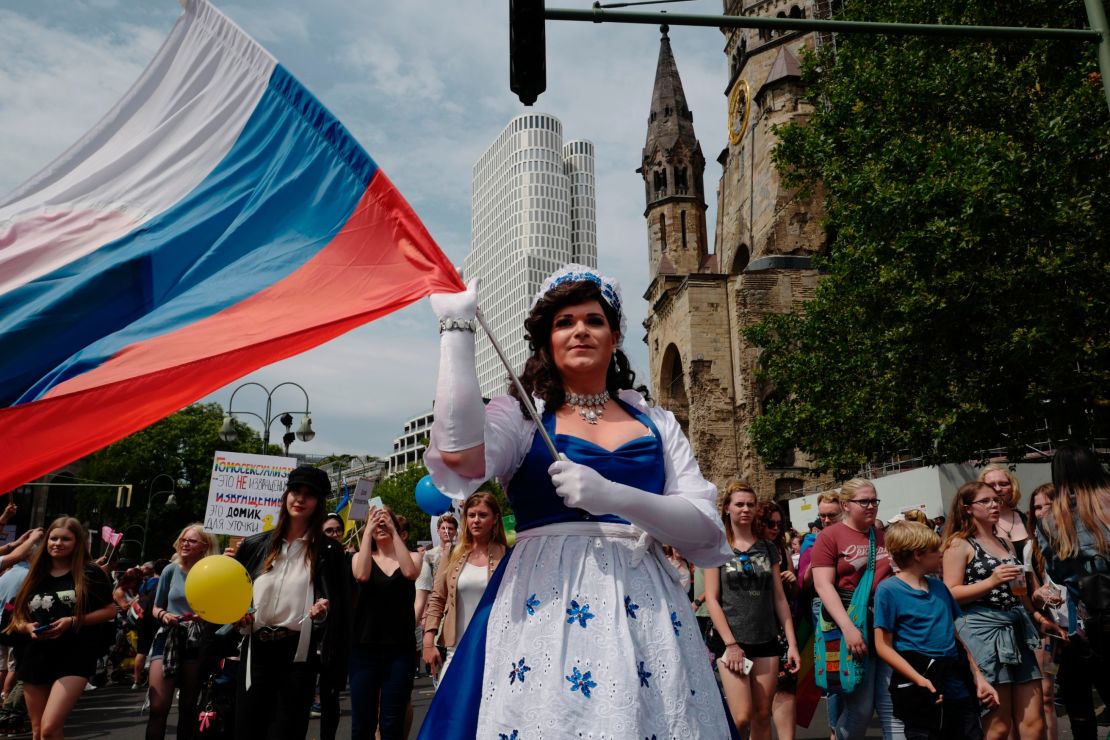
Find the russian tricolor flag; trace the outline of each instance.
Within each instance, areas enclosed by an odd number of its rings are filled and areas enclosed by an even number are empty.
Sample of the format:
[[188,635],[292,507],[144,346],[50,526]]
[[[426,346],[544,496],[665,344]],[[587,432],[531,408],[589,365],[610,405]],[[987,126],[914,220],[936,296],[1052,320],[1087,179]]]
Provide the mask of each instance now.
[[0,469],[1,493],[142,428],[255,369],[306,350],[432,293],[463,290],[456,272],[391,182],[336,118],[261,46],[204,0],[189,0],[185,12],[142,77],[97,126],[34,178],[0,201],[0,424],[5,463]]

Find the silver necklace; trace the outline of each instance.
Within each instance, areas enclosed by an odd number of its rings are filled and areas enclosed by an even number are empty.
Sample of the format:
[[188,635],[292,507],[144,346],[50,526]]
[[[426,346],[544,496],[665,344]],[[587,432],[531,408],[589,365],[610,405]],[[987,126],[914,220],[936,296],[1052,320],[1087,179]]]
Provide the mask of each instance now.
[[603,415],[604,406],[610,398],[608,391],[604,389],[600,394],[582,395],[571,392],[566,393],[566,403],[575,407],[583,420],[595,426]]

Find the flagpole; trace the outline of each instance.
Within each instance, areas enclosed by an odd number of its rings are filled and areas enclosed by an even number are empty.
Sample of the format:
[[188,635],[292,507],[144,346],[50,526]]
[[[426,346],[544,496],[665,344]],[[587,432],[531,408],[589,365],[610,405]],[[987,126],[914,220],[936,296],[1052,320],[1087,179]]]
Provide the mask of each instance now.
[[558,462],[561,458],[551,438],[548,434],[541,418],[534,405],[530,394],[526,391],[493,333],[491,331],[485,321],[481,310],[477,308],[476,317],[483,330],[486,334],[516,388],[524,406],[535,423],[538,431],[541,435],[553,459]]

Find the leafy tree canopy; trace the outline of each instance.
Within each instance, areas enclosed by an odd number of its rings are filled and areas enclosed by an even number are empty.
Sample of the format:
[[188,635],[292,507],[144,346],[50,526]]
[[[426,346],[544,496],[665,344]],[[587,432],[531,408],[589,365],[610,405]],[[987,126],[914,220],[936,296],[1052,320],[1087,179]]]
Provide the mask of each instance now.
[[[773,461],[795,446],[814,455],[822,467],[847,475],[864,463],[902,454],[924,455],[930,463],[976,459],[986,449],[1004,446],[1019,457],[1034,440],[1104,436],[1110,372],[1110,126],[1092,44],[1053,41],[957,40],[842,34],[833,54],[829,45],[804,60],[804,77],[817,110],[807,122],[782,127],[775,159],[788,184],[808,188],[823,184],[830,244],[818,265],[829,273],[801,314],[770,317],[747,334],[764,352],[764,377],[780,400],[752,425],[760,456]],[[869,0],[846,3],[838,19],[1087,28],[1082,1]]]
[[[224,412],[218,403],[192,405],[88,456],[80,475],[82,479],[132,484],[131,507],[116,508],[116,489],[85,488],[76,499],[77,516],[96,528],[105,523],[124,533],[128,541],[120,548],[123,556],[138,560],[149,496],[153,494],[145,559],[171,556],[173,542],[181,528],[192,522],[203,521],[214,454],[218,450],[259,453],[261,446],[260,436],[246,425],[236,422],[238,437],[233,443],[223,442],[218,435]],[[174,504],[167,505],[167,491],[174,492]],[[271,444],[270,454],[281,454],[281,448]]]

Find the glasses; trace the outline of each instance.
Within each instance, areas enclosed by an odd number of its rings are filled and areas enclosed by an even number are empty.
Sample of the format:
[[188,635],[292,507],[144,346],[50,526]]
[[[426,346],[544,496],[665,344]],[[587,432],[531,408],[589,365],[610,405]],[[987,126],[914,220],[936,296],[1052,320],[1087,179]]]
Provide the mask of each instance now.
[[979,499],[971,502],[972,505],[980,505],[988,508],[993,507],[1001,507],[1001,500],[995,496],[991,498]]
[[744,573],[750,574],[754,573],[754,566],[751,561],[749,555],[745,553],[737,556],[738,560],[741,564],[741,568]]
[[764,522],[766,527],[778,529],[782,526],[782,520],[768,520]]
[[324,533],[329,535],[340,534],[341,530],[338,528],[334,528],[328,527],[330,528],[324,528],[323,531]]
[[199,545],[202,541],[195,539],[182,539],[181,542],[182,545],[187,545],[194,546]]
[[860,500],[853,499],[849,500],[849,503],[853,503],[858,505],[863,508],[877,508],[880,502],[879,498],[875,498],[871,499],[858,499]]

